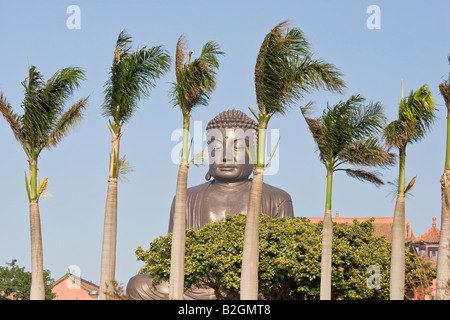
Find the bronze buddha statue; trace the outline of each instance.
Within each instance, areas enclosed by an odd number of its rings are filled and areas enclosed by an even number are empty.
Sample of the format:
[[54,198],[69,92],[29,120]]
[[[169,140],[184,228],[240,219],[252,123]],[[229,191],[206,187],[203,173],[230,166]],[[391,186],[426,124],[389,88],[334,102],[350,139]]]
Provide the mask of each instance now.
[[[243,214],[247,213],[251,183],[250,175],[254,169],[248,154],[252,154],[252,147],[257,138],[258,124],[242,112],[237,110],[229,110],[221,113],[209,122],[206,128],[209,159],[209,170],[206,176],[206,180],[213,180],[187,189],[186,229],[192,228],[198,230],[208,223],[225,220],[226,215]],[[261,212],[273,218],[281,218],[294,217],[291,196],[286,192],[268,184],[264,183],[261,201]],[[152,289],[151,280],[147,275],[138,275],[130,279],[127,288],[128,298],[133,300],[160,299],[166,299],[168,295],[168,283],[163,283],[158,287],[156,292]],[[214,299],[214,293],[210,290],[193,288],[185,293],[185,299]],[[174,204],[175,197],[171,207],[168,233],[172,232]]]
[[[206,129],[210,163],[206,179],[214,178],[213,180],[187,189],[187,201],[186,228],[200,229],[207,223],[218,221],[224,221],[226,215],[247,214],[248,199],[251,187],[251,181],[250,176],[253,170],[253,166],[245,149],[244,143],[246,143],[248,150],[252,150],[251,146],[258,130],[257,124],[250,118],[242,112],[237,110],[229,110],[220,114],[208,123]],[[294,216],[291,197],[285,191],[264,183],[261,204],[261,212],[273,218],[281,217],[285,218]],[[172,233],[172,220],[174,205],[174,200],[172,205],[168,231]]]

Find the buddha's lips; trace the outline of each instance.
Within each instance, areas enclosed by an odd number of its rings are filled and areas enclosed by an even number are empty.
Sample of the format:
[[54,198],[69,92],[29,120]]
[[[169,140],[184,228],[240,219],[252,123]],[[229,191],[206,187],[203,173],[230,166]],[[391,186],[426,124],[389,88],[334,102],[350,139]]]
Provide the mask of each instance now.
[[222,171],[231,171],[235,169],[237,167],[233,166],[218,166],[218,168]]

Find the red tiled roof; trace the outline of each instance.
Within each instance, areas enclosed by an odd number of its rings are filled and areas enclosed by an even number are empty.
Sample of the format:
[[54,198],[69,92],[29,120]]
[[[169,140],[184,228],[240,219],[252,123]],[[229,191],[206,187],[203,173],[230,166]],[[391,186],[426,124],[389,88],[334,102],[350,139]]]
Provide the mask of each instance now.
[[[393,217],[374,217],[373,225],[374,227],[373,236],[385,236],[389,243],[392,239],[392,231]],[[339,217],[339,213],[336,211],[336,216],[332,217],[332,221],[341,224],[347,224],[352,225],[355,220],[362,222],[373,218],[369,217],[350,217],[352,218],[344,217]],[[411,241],[415,238],[410,227],[409,220],[405,225],[405,242]],[[306,217],[312,223],[318,223],[323,220],[323,217]]]
[[440,234],[440,230],[436,227],[436,217],[433,217],[433,223],[431,228],[426,232],[422,235],[418,237],[413,241],[415,242],[420,242],[435,243],[439,243]]
[[79,277],[73,275],[67,272],[64,276],[59,279],[54,283],[52,288],[52,292],[56,294],[56,300],[95,300],[88,293],[95,289],[95,290],[99,291],[99,286],[96,285]]

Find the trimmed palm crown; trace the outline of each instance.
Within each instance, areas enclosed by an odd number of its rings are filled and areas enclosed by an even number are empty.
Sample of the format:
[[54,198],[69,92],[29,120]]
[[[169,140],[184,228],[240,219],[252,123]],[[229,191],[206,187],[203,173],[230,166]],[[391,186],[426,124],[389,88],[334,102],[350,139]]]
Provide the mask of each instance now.
[[352,177],[371,182],[377,185],[384,184],[377,173],[360,168],[356,169],[348,168],[343,169],[339,166],[347,164],[358,167],[378,166],[382,167],[392,165],[395,160],[395,156],[385,150],[378,139],[377,134],[381,132],[386,119],[384,115],[382,106],[378,103],[370,103],[364,106],[365,99],[359,95],[353,95],[346,101],[340,102],[333,107],[329,106],[323,111],[323,115],[319,118],[315,119],[310,117],[311,108],[309,104],[301,109],[303,115],[305,119],[319,150],[321,160],[327,168],[327,172],[344,171]]

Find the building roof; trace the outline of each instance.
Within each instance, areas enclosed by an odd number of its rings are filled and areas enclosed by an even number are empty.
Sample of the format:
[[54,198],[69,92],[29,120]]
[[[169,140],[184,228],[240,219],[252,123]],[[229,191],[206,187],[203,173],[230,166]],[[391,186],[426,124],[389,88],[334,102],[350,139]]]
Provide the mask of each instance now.
[[[373,222],[374,230],[372,236],[385,236],[390,243],[392,239],[392,233],[393,217],[373,217],[374,221]],[[336,216],[332,217],[332,221],[341,224],[347,224],[352,225],[355,221],[362,222],[373,218],[371,217],[339,217],[339,213],[340,212],[336,211]],[[410,226],[409,219],[405,224],[405,242],[409,242],[415,239],[413,232]],[[312,223],[318,223],[323,220],[323,217],[305,217]]]
[[53,283],[52,292],[56,293],[56,300],[91,300],[96,298],[89,295],[93,290],[99,291],[99,286],[92,283],[72,274],[68,272],[63,276],[59,279]]
[[81,288],[89,291],[94,289],[99,290],[99,286],[80,277],[78,277],[68,272],[63,276],[59,279],[54,282],[53,287],[55,286],[64,280],[68,278],[75,284],[79,285]]
[[440,230],[436,227],[436,217],[433,217],[433,221],[432,226],[429,230],[422,235],[414,239],[414,243],[422,242],[427,243],[439,243],[440,234]]

